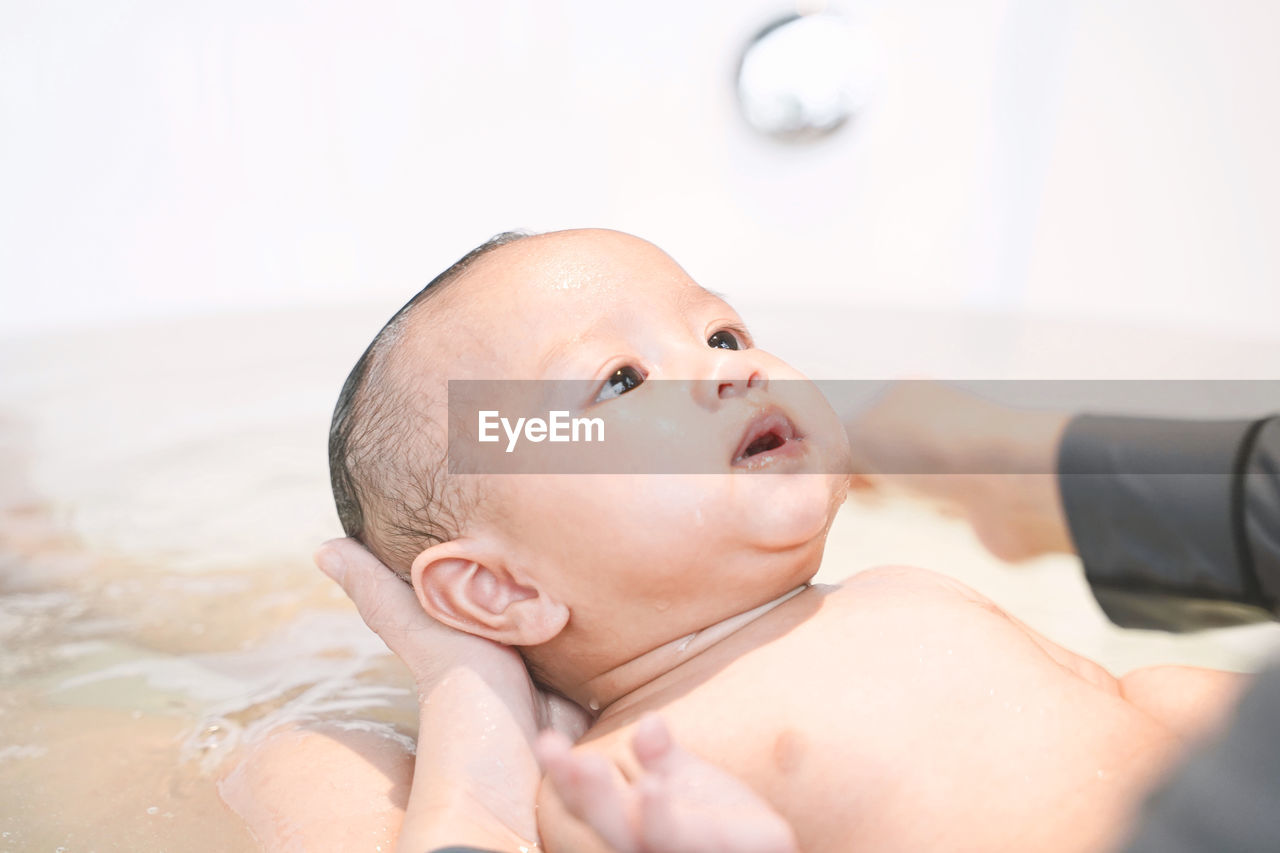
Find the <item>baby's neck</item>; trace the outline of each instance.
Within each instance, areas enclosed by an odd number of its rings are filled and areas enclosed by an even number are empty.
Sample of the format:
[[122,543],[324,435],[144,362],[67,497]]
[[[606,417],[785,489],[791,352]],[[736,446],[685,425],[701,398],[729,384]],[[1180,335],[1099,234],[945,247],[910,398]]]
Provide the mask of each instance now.
[[568,697],[595,715],[601,714],[615,703],[710,648],[807,588],[809,584],[804,584],[767,603],[733,616],[653,649],[589,680],[568,693]]

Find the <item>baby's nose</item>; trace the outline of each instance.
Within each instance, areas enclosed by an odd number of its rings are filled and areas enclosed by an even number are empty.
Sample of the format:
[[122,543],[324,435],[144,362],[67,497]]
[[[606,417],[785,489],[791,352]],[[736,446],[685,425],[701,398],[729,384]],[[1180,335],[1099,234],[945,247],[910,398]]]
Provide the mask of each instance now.
[[768,376],[762,367],[750,356],[749,352],[729,351],[716,362],[711,383],[719,399],[725,399],[736,396],[742,396],[752,389],[763,391],[768,389]]

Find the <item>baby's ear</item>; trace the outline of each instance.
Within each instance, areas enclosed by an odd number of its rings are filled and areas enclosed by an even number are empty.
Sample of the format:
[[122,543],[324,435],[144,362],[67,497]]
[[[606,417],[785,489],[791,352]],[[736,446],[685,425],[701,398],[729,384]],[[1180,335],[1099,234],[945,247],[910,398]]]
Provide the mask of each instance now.
[[412,566],[412,584],[422,607],[434,619],[453,628],[511,646],[531,646],[547,642],[560,633],[568,619],[568,608],[552,598],[536,581],[518,581],[509,570],[500,551],[472,538],[462,538],[432,546],[418,555]]

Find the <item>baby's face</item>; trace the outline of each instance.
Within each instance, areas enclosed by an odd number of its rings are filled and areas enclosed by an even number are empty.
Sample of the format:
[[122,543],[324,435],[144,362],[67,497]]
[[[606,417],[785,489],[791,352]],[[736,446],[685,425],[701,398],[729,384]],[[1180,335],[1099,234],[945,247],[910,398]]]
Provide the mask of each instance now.
[[721,299],[698,286],[664,252],[637,238],[610,231],[574,231],[527,238],[483,257],[440,297],[447,324],[424,336],[438,342],[413,355],[439,371],[443,350],[448,379],[590,380],[584,399],[572,403],[572,415],[606,419],[606,440],[601,449],[636,461],[653,460],[655,473],[489,475],[476,523],[502,535],[515,562],[571,608],[570,629],[647,648],[773,599],[812,577],[819,565],[826,531],[845,494],[848,446],[844,430],[823,397],[801,374],[753,343],[738,314]]

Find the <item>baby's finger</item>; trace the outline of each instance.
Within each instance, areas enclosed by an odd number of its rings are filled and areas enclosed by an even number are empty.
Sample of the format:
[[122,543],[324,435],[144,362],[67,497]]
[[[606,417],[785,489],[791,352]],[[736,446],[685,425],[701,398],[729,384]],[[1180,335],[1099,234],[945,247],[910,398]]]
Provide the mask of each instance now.
[[699,828],[696,821],[691,824],[686,815],[678,813],[662,780],[652,776],[645,776],[637,784],[640,801],[640,815],[639,824],[643,849],[665,853],[709,853],[711,848],[706,845],[709,839],[697,837]]
[[623,784],[601,756],[588,754],[573,755],[568,739],[557,732],[544,730],[535,743],[535,753],[568,811],[596,832],[604,842],[619,853],[639,853],[631,827]]
[[640,826],[642,850],[664,853],[798,853],[794,835],[784,821],[761,804],[759,810],[733,811],[701,808],[676,800],[666,782],[654,776],[646,776],[637,783],[640,805]]
[[718,772],[700,758],[683,749],[674,739],[662,718],[657,713],[649,712],[641,719],[633,732],[632,745],[633,752],[643,769],[664,779],[680,779],[687,783],[692,780],[705,778],[708,772]]
[[677,748],[665,723],[658,714],[650,712],[644,715],[635,727],[632,737],[632,749],[642,767],[649,772],[667,775],[673,770],[673,758]]

